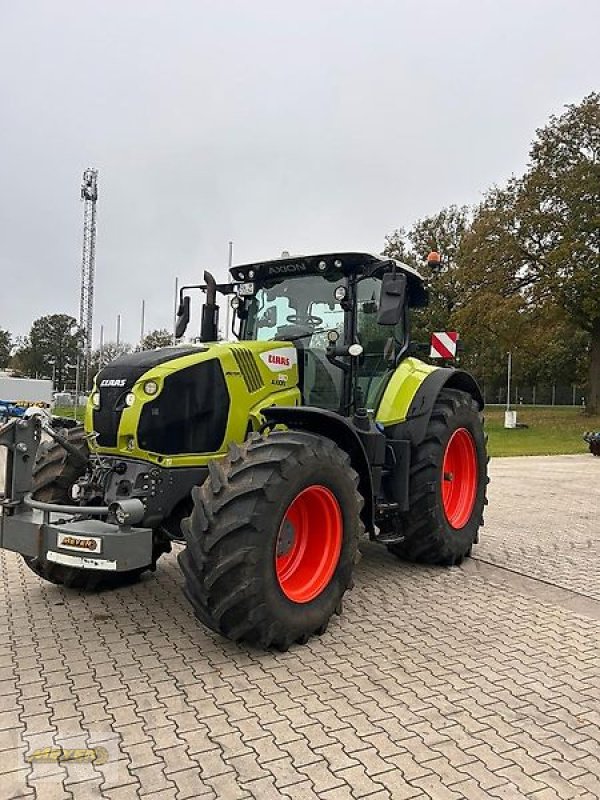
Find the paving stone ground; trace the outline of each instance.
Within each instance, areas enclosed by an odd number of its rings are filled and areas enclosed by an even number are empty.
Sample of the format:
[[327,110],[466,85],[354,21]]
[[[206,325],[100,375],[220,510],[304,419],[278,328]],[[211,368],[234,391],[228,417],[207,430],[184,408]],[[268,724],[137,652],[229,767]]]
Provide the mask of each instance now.
[[[324,636],[286,653],[265,653],[230,644],[197,624],[181,594],[181,580],[174,555],[162,559],[157,573],[133,587],[91,596],[41,583],[12,553],[0,557],[0,800],[20,797],[124,800],[319,798],[323,800],[437,798],[586,798],[600,798],[600,458],[565,457],[494,460],[486,526],[473,558],[464,567],[445,570],[402,564],[377,545],[367,544],[343,612]],[[29,763],[33,750],[58,748],[95,748],[103,763]]]

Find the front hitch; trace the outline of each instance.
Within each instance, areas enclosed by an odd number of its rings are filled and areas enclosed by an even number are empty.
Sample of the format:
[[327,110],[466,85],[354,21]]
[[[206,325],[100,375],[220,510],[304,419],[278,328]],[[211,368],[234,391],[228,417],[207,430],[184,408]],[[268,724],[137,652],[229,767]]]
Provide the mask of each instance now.
[[[32,497],[33,480],[32,471],[44,424],[37,416],[26,419],[15,419],[0,428],[0,447],[7,450],[4,486],[4,494],[0,496],[0,547],[30,557],[39,558],[65,566],[83,569],[123,572],[150,566],[152,561],[153,532],[151,528],[132,527],[143,519],[145,508],[141,500],[132,498],[106,506],[80,506],[40,502]],[[57,515],[73,517],[69,520],[51,520]],[[107,516],[114,517],[116,524],[104,521]]]

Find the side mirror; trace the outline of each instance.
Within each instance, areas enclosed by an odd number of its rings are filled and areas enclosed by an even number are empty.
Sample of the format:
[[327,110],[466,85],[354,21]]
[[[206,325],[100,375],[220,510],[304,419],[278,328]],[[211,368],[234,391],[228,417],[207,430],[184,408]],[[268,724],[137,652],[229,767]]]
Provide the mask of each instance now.
[[179,305],[177,312],[175,335],[177,339],[181,338],[185,332],[185,331],[190,320],[190,296],[184,296],[182,301]]
[[406,275],[400,272],[387,272],[383,274],[379,308],[377,319],[378,324],[388,326],[393,326],[399,323],[402,319],[406,296],[407,280]]

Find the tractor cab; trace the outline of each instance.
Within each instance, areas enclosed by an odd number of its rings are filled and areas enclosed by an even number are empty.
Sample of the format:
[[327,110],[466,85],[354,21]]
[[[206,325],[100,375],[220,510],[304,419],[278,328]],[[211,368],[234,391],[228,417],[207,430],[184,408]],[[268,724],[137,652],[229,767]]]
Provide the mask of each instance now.
[[346,414],[353,408],[364,407],[374,409],[387,379],[408,347],[409,335],[407,307],[425,305],[427,298],[421,277],[407,265],[361,253],[339,253],[302,257],[296,257],[235,267],[231,272],[235,282],[236,295],[232,301],[238,322],[234,321],[234,333],[242,340],[291,342],[298,352],[299,380],[303,403]]

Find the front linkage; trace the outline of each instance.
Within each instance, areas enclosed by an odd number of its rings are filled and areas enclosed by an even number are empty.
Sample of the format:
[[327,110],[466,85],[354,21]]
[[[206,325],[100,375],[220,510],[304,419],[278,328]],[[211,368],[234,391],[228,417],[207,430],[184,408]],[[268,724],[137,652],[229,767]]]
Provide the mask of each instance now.
[[32,474],[36,455],[43,431],[59,442],[66,450],[70,458],[81,459],[82,455],[38,416],[27,418],[13,419],[0,428],[0,446],[7,449],[4,495],[0,502],[0,548],[14,551],[30,558],[43,558],[50,562],[66,567],[109,572],[128,572],[147,567],[152,564],[153,532],[151,528],[131,527],[142,520],[146,509],[140,499],[132,498],[106,506],[80,506],[40,502],[32,498],[33,479]]

